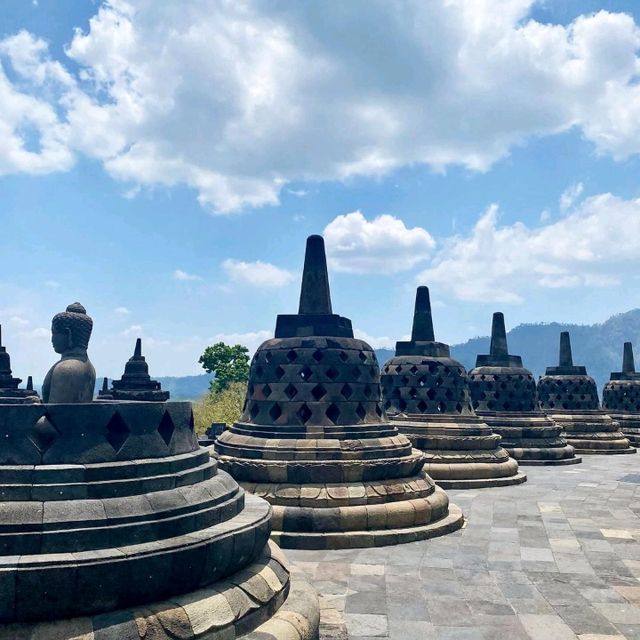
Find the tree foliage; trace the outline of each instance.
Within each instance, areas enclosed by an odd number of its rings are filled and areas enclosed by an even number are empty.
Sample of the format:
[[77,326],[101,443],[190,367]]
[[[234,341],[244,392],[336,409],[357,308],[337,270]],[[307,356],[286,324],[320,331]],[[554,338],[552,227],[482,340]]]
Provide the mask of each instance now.
[[247,383],[249,378],[249,360],[248,349],[242,345],[238,344],[231,346],[221,342],[208,346],[198,361],[206,371],[214,374],[214,378],[210,385],[211,391],[215,393],[223,391],[233,383]]
[[210,427],[213,422],[224,422],[229,426],[238,420],[241,416],[247,389],[246,383],[232,382],[225,390],[207,393],[193,405],[196,432],[202,434]]

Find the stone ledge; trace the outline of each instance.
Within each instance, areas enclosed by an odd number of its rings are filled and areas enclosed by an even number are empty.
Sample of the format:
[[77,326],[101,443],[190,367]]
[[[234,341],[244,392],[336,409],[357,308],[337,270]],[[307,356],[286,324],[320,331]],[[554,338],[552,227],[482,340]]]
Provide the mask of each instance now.
[[527,481],[527,476],[524,472],[519,472],[514,475],[509,477],[477,478],[479,479],[435,479],[436,484],[442,488],[450,490],[453,489],[459,490],[498,487],[502,487],[521,484]]

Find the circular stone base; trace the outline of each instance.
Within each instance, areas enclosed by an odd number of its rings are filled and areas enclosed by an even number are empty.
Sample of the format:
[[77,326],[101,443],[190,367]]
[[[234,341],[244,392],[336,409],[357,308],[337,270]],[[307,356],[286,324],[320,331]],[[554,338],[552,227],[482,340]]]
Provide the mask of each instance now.
[[515,475],[510,477],[496,478],[464,479],[451,480],[443,479],[434,479],[435,484],[444,489],[474,489],[481,488],[500,487],[521,484],[527,481],[527,477],[525,473],[519,472]]
[[263,553],[256,561],[234,574],[208,587],[163,601],[128,609],[122,609],[94,616],[36,623],[17,623],[0,625],[0,638],[44,640],[193,640],[241,639],[250,640],[317,640],[319,625],[319,605],[316,593],[303,576],[297,572],[290,573],[288,564],[281,551],[273,542],[269,542]]
[[417,541],[436,537],[453,532],[461,528],[465,522],[461,509],[453,504],[449,503],[449,512],[447,516],[437,521],[423,525],[398,529],[320,533],[304,532],[292,532],[272,531],[271,537],[280,547],[292,549],[339,549],[377,547]]
[[631,454],[635,454],[637,450],[633,447],[629,447],[624,449],[584,449],[576,448],[574,444],[574,452],[584,455],[614,455]]
[[574,457],[574,458],[551,460],[525,460],[519,459],[518,462],[520,466],[551,466],[572,465],[582,463],[582,457]]

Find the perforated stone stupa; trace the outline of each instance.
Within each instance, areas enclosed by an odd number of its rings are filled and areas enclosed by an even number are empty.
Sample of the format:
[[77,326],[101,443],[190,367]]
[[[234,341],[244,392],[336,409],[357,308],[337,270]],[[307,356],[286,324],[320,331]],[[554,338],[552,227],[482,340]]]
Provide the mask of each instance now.
[[[190,402],[79,402],[8,405],[0,398],[0,591],[0,637],[15,640],[186,640],[222,638],[317,640],[319,617],[317,597],[302,577],[293,579],[286,561],[275,543],[269,541],[272,508],[264,501],[244,491],[197,442]],[[81,398],[93,373],[86,355],[87,319],[68,315],[53,329],[60,332],[55,343],[65,365],[62,372],[56,366],[47,379],[51,397]],[[78,385],[78,389],[59,389],[58,385]]]
[[10,356],[6,349],[2,344],[2,331],[0,325],[0,403],[9,404],[38,403],[40,399],[36,391],[34,391],[31,378],[30,376],[25,389],[18,388],[22,380],[19,378],[13,377],[11,367]]
[[466,369],[460,363],[450,357],[449,345],[435,341],[428,287],[417,288],[411,341],[397,341],[395,356],[383,366],[381,378],[385,408],[393,424],[410,439],[414,446],[424,452],[427,458],[426,472],[443,488],[471,488],[517,484],[526,480],[526,475],[518,471],[518,464],[500,445],[500,436],[493,433],[487,424],[476,415],[472,407]]
[[629,441],[620,430],[619,424],[600,408],[596,382],[587,374],[585,366],[575,366],[573,362],[569,332],[561,332],[560,339],[559,365],[555,367],[548,367],[538,383],[538,396],[541,408],[563,429],[567,442],[572,445],[577,453],[588,454],[614,454],[635,453],[635,449],[629,446]]
[[610,380],[605,384],[603,392],[603,408],[612,418],[618,422],[623,433],[633,445],[640,445],[640,373],[636,373],[632,343],[627,341],[624,345],[622,371],[611,373]]
[[351,321],[332,312],[324,244],[321,236],[310,236],[307,243],[298,315],[278,315],[274,339],[264,342],[253,357],[243,417],[215,441],[221,465],[248,490],[269,500],[274,510],[273,538],[283,545],[300,548],[327,548],[372,546],[411,541],[447,533],[462,526],[462,514],[423,470],[425,458],[387,419],[382,404],[379,367],[371,346],[353,336]]
[[113,380],[111,390],[103,388],[98,395],[105,399],[145,401],[155,401],[160,402],[168,400],[170,396],[169,391],[162,391],[160,382],[151,379],[148,365],[145,358],[142,354],[142,340],[137,338],[133,356],[126,363],[124,372],[120,380]]
[[581,458],[575,456],[574,450],[561,435],[561,427],[557,425],[539,408],[535,381],[530,371],[523,367],[521,356],[509,355],[503,313],[493,313],[490,354],[477,356],[476,367],[468,373],[473,406],[479,416],[484,419],[494,432],[502,436],[501,445],[521,464],[572,464],[581,462]]

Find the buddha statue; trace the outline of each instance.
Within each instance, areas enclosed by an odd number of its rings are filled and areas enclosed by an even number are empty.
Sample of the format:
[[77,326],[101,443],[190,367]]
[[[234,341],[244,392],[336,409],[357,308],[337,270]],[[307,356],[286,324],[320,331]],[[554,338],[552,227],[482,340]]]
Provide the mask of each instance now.
[[43,383],[42,394],[44,403],[90,403],[93,398],[96,376],[96,372],[87,354],[88,345],[92,330],[93,324],[91,317],[87,315],[85,308],[80,303],[76,302],[67,307],[65,311],[55,315],[52,321],[52,344],[55,351],[61,355],[60,359],[48,372]]

